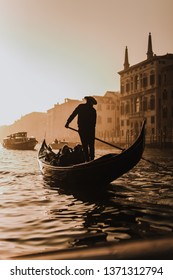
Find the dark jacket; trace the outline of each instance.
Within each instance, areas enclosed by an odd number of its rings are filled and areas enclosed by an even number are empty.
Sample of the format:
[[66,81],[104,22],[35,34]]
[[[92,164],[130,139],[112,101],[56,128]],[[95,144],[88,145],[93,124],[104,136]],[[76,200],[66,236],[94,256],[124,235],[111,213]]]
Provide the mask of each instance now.
[[93,107],[86,103],[87,104],[82,104],[78,105],[71,115],[70,116],[67,121],[67,125],[68,124],[78,115],[78,119],[77,123],[78,123],[79,130],[82,129],[91,130],[89,129],[94,129],[96,124],[96,111]]

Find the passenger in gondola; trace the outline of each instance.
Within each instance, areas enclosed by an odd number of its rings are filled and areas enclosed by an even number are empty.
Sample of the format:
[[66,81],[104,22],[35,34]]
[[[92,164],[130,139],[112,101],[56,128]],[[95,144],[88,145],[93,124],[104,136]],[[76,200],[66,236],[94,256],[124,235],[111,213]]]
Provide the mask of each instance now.
[[77,116],[78,116],[78,126],[79,134],[83,148],[85,159],[85,161],[89,161],[94,159],[95,155],[95,134],[96,118],[97,116],[95,108],[92,106],[97,104],[97,103],[96,99],[91,96],[87,96],[83,98],[86,99],[86,103],[78,105],[76,108],[72,113],[68,119],[65,125],[67,129],[69,125],[73,119]]
[[72,150],[69,146],[68,148],[68,145],[64,145],[63,149],[62,147],[61,155],[59,157],[59,166],[67,166],[72,164],[73,163]]
[[78,144],[74,147],[73,152],[73,164],[77,164],[85,162],[85,158],[83,150],[82,145]]

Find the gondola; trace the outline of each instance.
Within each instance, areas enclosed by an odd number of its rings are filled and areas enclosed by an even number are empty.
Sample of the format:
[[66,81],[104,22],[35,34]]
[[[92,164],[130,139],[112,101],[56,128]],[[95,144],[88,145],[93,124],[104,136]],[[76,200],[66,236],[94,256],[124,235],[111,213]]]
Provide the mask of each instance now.
[[54,166],[45,160],[45,155],[50,152],[45,140],[43,141],[38,154],[38,161],[41,172],[46,176],[56,181],[58,186],[62,187],[65,186],[83,188],[85,186],[89,188],[105,186],[109,184],[133,168],[140,160],[142,156],[144,150],[145,142],[145,120],[142,125],[141,131],[138,137],[134,143],[128,148],[124,150],[119,154],[111,153],[101,156],[101,157],[91,161],[79,164],[72,165],[66,166]]

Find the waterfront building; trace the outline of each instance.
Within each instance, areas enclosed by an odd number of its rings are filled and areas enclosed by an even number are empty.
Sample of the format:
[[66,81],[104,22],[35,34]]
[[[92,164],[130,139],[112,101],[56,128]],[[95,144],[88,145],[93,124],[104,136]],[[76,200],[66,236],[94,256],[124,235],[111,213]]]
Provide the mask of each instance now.
[[156,146],[168,146],[173,144],[173,54],[157,55],[153,53],[151,32],[149,35],[148,40],[147,59],[132,66],[129,63],[128,48],[125,49],[124,68],[123,70],[119,72],[120,78],[120,123],[121,131],[120,135],[122,143],[130,144],[135,138],[139,132],[143,119],[146,118],[146,144]]
[[[68,141],[72,142],[75,141],[79,141],[79,137],[77,133],[69,129],[65,128],[65,124],[67,120],[67,119],[72,112],[81,102],[82,101],[66,98],[64,101],[64,103],[60,104],[59,103],[55,104],[53,108],[49,109],[47,112],[46,136],[46,138],[49,143],[55,140],[56,139],[62,141]],[[76,117],[70,125],[74,128],[77,129],[77,126]]]
[[[120,109],[119,102],[119,92],[107,91],[104,96],[92,95],[97,101],[97,105],[94,106],[97,112],[96,135],[99,138],[109,141],[119,141],[119,113]],[[46,137],[47,141],[50,142],[54,141],[54,139],[63,140],[73,142],[78,142],[80,141],[78,133],[74,132],[71,130],[64,127],[67,119],[75,108],[81,103],[81,101],[72,99],[66,98],[63,104],[55,104],[53,108],[49,109],[47,112]],[[70,126],[77,129],[77,117],[71,122]]]
[[97,137],[107,141],[110,142],[119,142],[119,133],[120,129],[119,126],[120,120],[119,122],[120,114],[120,105],[119,92],[109,91],[107,91],[104,96],[94,96],[94,97],[97,101],[97,107],[96,105],[97,114],[97,118],[96,133]]

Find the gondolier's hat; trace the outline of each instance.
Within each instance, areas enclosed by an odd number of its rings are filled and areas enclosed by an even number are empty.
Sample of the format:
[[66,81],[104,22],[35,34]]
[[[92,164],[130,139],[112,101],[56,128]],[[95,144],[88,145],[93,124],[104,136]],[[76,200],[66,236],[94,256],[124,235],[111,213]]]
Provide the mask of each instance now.
[[95,98],[91,96],[86,96],[83,98],[95,105],[97,104],[97,102]]

